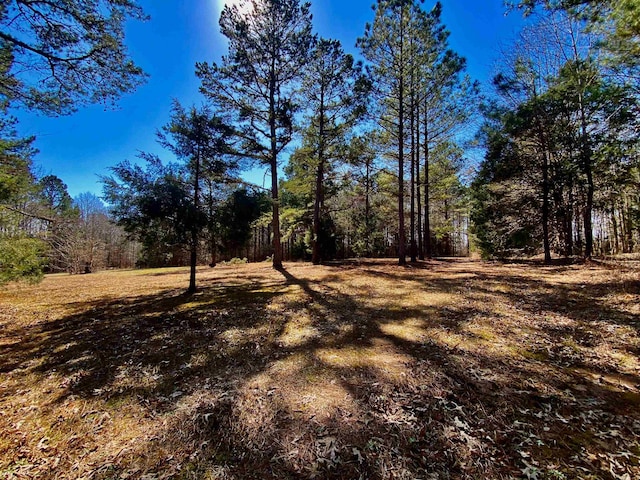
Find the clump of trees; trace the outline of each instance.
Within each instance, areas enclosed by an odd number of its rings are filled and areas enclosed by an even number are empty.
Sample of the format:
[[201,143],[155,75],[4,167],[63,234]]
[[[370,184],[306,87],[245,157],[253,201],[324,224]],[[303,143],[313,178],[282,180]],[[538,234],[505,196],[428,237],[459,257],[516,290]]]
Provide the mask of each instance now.
[[[459,178],[463,158],[436,154],[461,142],[461,129],[474,111],[467,106],[474,103],[478,86],[464,75],[465,61],[447,47],[448,33],[441,22],[441,6],[438,2],[431,11],[425,11],[417,1],[378,1],[375,6],[374,19],[358,42],[364,61],[364,70],[348,56],[343,58],[338,43],[321,39],[316,45],[308,69],[309,80],[301,84],[309,106],[306,122],[302,121],[302,145],[293,153],[285,170],[284,195],[299,245],[298,254],[303,257],[307,254],[314,263],[336,257],[397,255],[400,263],[405,263],[408,252],[412,261],[437,253],[463,253],[467,247],[462,228],[467,223],[466,190]],[[445,162],[454,172],[459,189],[444,188],[445,176],[429,176],[430,169]],[[449,236],[459,240],[454,244],[448,241]],[[438,189],[439,196],[432,194],[432,188]],[[441,204],[445,213],[440,215]]]
[[260,216],[265,204],[262,194],[229,188],[242,182],[234,176],[238,168],[238,154],[235,149],[235,130],[207,108],[185,110],[177,101],[174,105],[171,121],[158,133],[159,142],[181,162],[163,164],[159,157],[142,153],[140,158],[146,163],[145,167],[125,161],[112,168],[113,175],[103,179],[105,195],[119,226],[142,243],[142,264],[150,266],[183,265],[187,255],[190,268],[190,292],[196,291],[196,269],[204,243],[210,255],[211,266],[215,266],[219,246],[224,245],[228,251],[236,251],[246,243],[251,223]]
[[103,268],[131,268],[136,266],[139,247],[135,242],[130,240],[122,229],[114,223],[102,201],[91,193],[80,194],[73,200],[68,193],[66,185],[56,176],[48,175],[38,179],[30,172],[30,158],[13,158],[5,152],[1,172],[6,175],[5,180],[0,182],[4,190],[0,211],[0,284],[15,280],[38,281],[45,272],[89,273]]
[[575,6],[567,12],[555,10],[524,31],[510,58],[494,81],[498,95],[485,109],[486,122],[481,134],[488,151],[473,185],[474,202],[473,219],[480,246],[486,255],[506,256],[514,252],[533,253],[541,250],[547,263],[555,254],[567,257],[577,255],[587,258],[597,255],[634,252],[640,236],[638,218],[639,205],[638,106],[638,77],[621,77],[600,56],[608,44],[606,37],[598,36],[590,25],[583,20],[584,10]]
[[[254,0],[223,8],[220,20],[221,33],[228,39],[228,52],[219,63],[199,63],[196,68],[208,106],[188,114],[177,104],[170,124],[162,130],[161,141],[180,161],[172,166],[143,154],[147,168],[124,162],[113,169],[114,176],[105,179],[105,193],[121,226],[142,241],[143,253],[154,265],[169,261],[184,261],[177,252],[189,246],[192,271],[190,291],[195,290],[195,269],[203,245],[209,246],[213,266],[216,254],[246,251],[248,259],[257,260],[269,255],[275,268],[281,268],[283,259],[304,258],[316,262],[354,255],[387,255],[395,251],[403,264],[408,236],[412,260],[437,253],[463,253],[467,190],[458,177],[464,161],[458,145],[460,128],[472,113],[465,107],[477,94],[477,85],[464,76],[465,61],[447,47],[447,33],[441,22],[441,5],[426,13],[417,1],[378,1],[374,22],[359,42],[366,64],[359,63],[335,40],[318,38],[313,32],[309,4],[294,0]],[[247,165],[265,165],[271,176],[271,189],[237,190],[239,169]],[[297,140],[285,165],[283,160],[293,140]],[[388,206],[393,201],[397,206],[395,213]],[[405,226],[405,211],[409,211],[409,223]],[[217,223],[223,211],[225,221]]]
[[[464,76],[465,60],[448,48],[447,39],[449,34],[441,22],[442,5],[438,2],[429,13],[423,10],[418,1],[380,1],[376,6],[374,21],[366,27],[365,34],[358,42],[364,57],[369,61],[375,87],[373,92],[375,124],[379,132],[381,152],[384,158],[396,166],[397,186],[396,190],[398,219],[397,240],[399,263],[406,263],[406,245],[405,210],[409,210],[409,252],[412,262],[433,255],[432,202],[430,171],[433,161],[433,151],[460,140],[458,132],[473,113],[474,98],[477,94],[477,85]],[[409,174],[409,189],[405,189],[405,169]]]
[[[188,109],[175,101],[168,124],[159,130],[158,139],[172,161],[142,152],[136,162],[121,161],[103,181],[108,208],[88,193],[72,200],[60,179],[32,175],[33,140],[16,138],[7,115],[0,124],[0,242],[13,242],[2,250],[0,265],[4,280],[41,275],[42,268],[77,272],[135,263],[147,266],[190,265],[190,293],[196,290],[196,265],[239,257],[254,261],[270,258],[275,269],[285,260],[306,259],[314,263],[354,256],[396,256],[400,264],[441,255],[467,255],[474,244],[487,256],[543,253],[547,262],[555,255],[593,255],[636,251],[640,242],[640,213],[638,153],[638,10],[627,0],[524,1],[514,5],[539,14],[539,21],[523,30],[522,38],[507,55],[494,82],[495,94],[480,98],[478,84],[465,75],[466,60],[450,49],[440,2],[427,9],[419,0],[376,0],[372,19],[357,42],[362,61],[349,54],[338,41],[315,36],[309,4],[298,0],[246,0],[223,9],[219,24],[229,48],[220,61],[195,65],[206,104]],[[0,35],[0,96],[4,110],[12,102],[53,114],[68,113],[84,103],[113,100],[143,81],[145,75],[128,59],[122,36],[124,18],[145,19],[134,1],[102,1],[66,7],[14,0],[0,8],[0,23],[7,26]],[[476,139],[487,151],[472,180],[466,150],[470,129],[479,112],[485,120]],[[271,176],[270,189],[259,188],[240,179],[244,168],[263,165]],[[17,66],[40,61],[51,65],[51,76],[43,79],[23,75]]]
[[81,106],[93,103],[112,104],[123,94],[131,91],[144,80],[146,74],[129,58],[124,41],[124,25],[128,19],[145,20],[145,15],[134,0],[101,0],[90,2],[37,2],[22,0],[11,0],[0,3],[0,283],[23,279],[33,281],[40,279],[44,271],[89,271],[97,267],[113,267],[134,266],[137,248],[109,220],[105,208],[99,200],[85,195],[75,201],[70,198],[62,181],[54,176],[37,177],[33,172],[34,138],[19,138],[15,131],[16,119],[9,114],[9,108],[34,110],[52,116],[70,114]]

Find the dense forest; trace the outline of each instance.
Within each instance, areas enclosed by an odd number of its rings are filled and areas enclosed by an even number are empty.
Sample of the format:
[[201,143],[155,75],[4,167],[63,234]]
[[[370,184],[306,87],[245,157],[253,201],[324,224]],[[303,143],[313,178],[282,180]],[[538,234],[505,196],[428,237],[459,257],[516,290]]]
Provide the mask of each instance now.
[[[112,16],[71,1],[68,9],[18,0],[0,6],[3,28],[0,37],[0,95],[3,117],[0,127],[0,282],[40,278],[43,272],[89,273],[95,269],[192,265],[190,290],[195,290],[195,266],[226,261],[270,261],[278,269],[284,260],[326,261],[354,257],[396,257],[400,264],[437,256],[466,256],[476,252],[487,258],[542,255],[546,263],[557,257],[580,258],[638,252],[640,240],[639,102],[640,10],[632,0],[527,2],[509,6],[530,19],[517,41],[502,56],[492,86],[481,85],[466,74],[466,60],[450,48],[440,2],[430,6],[416,0],[379,0],[354,49],[315,35],[309,4],[294,0],[249,0],[224,7],[218,23],[229,49],[220,60],[195,65],[204,104],[186,107],[175,100],[167,124],[158,126],[157,140],[167,153],[166,157],[143,152],[134,161],[122,160],[103,179],[103,199],[87,192],[72,200],[62,179],[52,175],[38,176],[32,138],[19,138],[11,112],[27,109],[60,116],[92,102],[112,102],[144,81],[145,74],[128,59],[123,40],[123,19],[145,17],[134,1],[104,2]],[[267,169],[272,184],[267,189],[246,181],[242,173],[257,166]],[[35,63],[43,77],[21,76],[22,66]],[[470,152],[485,152],[479,164]]]

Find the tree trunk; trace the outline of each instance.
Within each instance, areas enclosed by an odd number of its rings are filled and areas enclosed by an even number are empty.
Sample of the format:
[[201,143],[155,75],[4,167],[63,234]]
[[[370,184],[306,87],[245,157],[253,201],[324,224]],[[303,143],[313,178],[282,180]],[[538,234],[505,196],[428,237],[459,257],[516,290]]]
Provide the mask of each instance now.
[[542,184],[543,196],[542,215],[544,258],[545,264],[551,264],[551,255],[549,235],[549,213],[550,208],[549,201],[550,188],[549,181],[549,168],[548,153],[545,147],[543,145],[543,180]]
[[574,214],[575,232],[575,249],[579,254],[583,254],[583,237],[582,239],[583,227],[582,220],[585,216],[581,214],[580,208],[576,205]]
[[428,258],[432,258],[431,232],[430,229],[430,212],[429,189],[429,137],[427,108],[425,104],[424,119],[424,153],[425,151],[424,165],[424,241],[425,256]]
[[[550,182],[551,191],[555,208],[554,220],[556,239],[557,243],[566,259],[570,254],[567,248],[567,239],[566,237],[567,231],[566,222],[567,224],[566,203],[564,200],[563,186],[557,184],[561,182]],[[551,178],[558,178],[558,172],[557,163],[550,163],[551,171]]]
[[574,230],[573,226],[574,222],[573,208],[574,200],[573,186],[571,183],[568,187],[568,203],[565,208],[566,226],[565,238],[567,243],[566,248],[569,256],[574,255]]
[[404,205],[404,109],[404,57],[403,53],[404,41],[404,7],[401,5],[400,32],[400,65],[399,90],[399,109],[398,122],[399,120],[398,133],[398,217],[399,221],[398,244],[398,249],[399,265],[406,265],[406,245],[405,228]]
[[215,267],[217,263],[216,246],[216,241],[215,236],[213,232],[211,232],[210,237],[211,235],[210,242],[210,251],[211,261],[209,266],[213,268],[214,267]]
[[631,206],[629,197],[627,196],[623,202],[625,207],[626,213],[626,229],[628,250],[629,251],[625,253],[633,253],[635,246],[633,234],[633,224]]
[[421,260],[425,260],[422,227],[422,203],[421,192],[420,169],[420,109],[419,102],[416,103],[416,130],[415,134],[416,142],[415,154],[416,184],[417,212],[417,228],[418,250],[418,258]]
[[584,255],[585,259],[591,259],[593,252],[593,232],[592,221],[593,203],[594,189],[593,176],[591,166],[591,161],[589,158],[586,170],[587,178],[587,196],[584,214],[584,224],[585,246],[585,253]]
[[[190,259],[190,278],[189,282],[188,293],[195,293],[196,289],[196,271],[197,261],[198,233],[198,227],[194,225],[191,232]],[[197,214],[199,208],[199,188],[200,166],[200,158],[199,151],[195,158],[194,187],[194,209]]]
[[256,262],[257,256],[257,241],[258,243],[257,234],[257,227],[254,227],[253,230],[253,257],[251,261],[254,262]]
[[313,225],[312,252],[312,263],[317,266],[321,261],[319,236],[320,234],[321,208],[324,194],[323,188],[324,164],[324,90],[321,84],[320,99],[319,125],[318,164],[316,178],[316,182],[314,206]]
[[588,137],[586,111],[585,110],[583,92],[581,91],[578,96],[579,100],[581,138],[581,157],[583,170],[587,178],[587,190],[585,207],[583,213],[583,218],[585,245],[584,256],[585,259],[591,259],[593,252],[593,235],[592,216],[593,208],[594,186],[592,167],[592,155]]
[[620,245],[619,238],[618,227],[615,210],[615,205],[613,202],[610,209],[610,216],[612,225],[613,233],[613,237],[614,237],[612,245],[613,254],[617,254],[620,250]]
[[[451,256],[451,237],[450,232],[447,231],[444,236],[444,249],[446,256]],[[449,204],[446,196],[443,203],[444,211],[444,221],[445,225],[449,226],[450,215],[449,214]]]
[[317,266],[321,261],[319,235],[320,237],[321,203],[321,199],[323,187],[323,173],[324,163],[321,159],[318,165],[316,177],[316,188],[314,205],[313,226],[312,251],[312,263]]
[[366,175],[365,180],[365,238],[366,252],[367,256],[370,256],[372,252],[371,243],[371,233],[370,204],[370,161],[366,159],[365,172]]
[[269,114],[270,136],[270,162],[272,185],[271,191],[272,193],[272,209],[273,251],[272,264],[274,269],[282,269],[282,259],[281,240],[279,218],[279,205],[278,182],[277,159],[277,131],[275,105],[275,91],[276,87],[275,80],[275,58],[273,58],[270,71],[269,94]]
[[[415,90],[413,58],[410,58],[410,65],[411,70],[410,81],[410,144],[411,151],[410,160],[410,254],[411,262],[414,263],[417,261],[417,247],[415,235],[415,148]],[[413,47],[410,52],[413,54]]]

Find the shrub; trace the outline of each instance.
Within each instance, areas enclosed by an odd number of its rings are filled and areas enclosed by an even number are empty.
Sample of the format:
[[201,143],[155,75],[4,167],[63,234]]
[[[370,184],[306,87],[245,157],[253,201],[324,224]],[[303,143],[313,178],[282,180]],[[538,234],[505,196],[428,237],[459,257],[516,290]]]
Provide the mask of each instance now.
[[237,257],[235,257],[229,260],[230,261],[223,262],[223,264],[228,265],[233,265],[246,264],[248,263],[248,259],[246,257],[241,259]]
[[0,240],[0,285],[15,281],[26,281],[30,283],[37,283],[43,278],[43,269],[45,262],[45,245],[41,240],[29,238],[5,238]]

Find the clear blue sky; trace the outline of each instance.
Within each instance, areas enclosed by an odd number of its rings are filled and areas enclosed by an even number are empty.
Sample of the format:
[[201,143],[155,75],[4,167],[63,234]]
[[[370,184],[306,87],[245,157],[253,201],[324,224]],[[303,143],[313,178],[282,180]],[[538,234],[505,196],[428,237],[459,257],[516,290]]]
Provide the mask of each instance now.
[[[106,110],[101,106],[87,107],[69,117],[49,118],[18,111],[20,134],[37,136],[36,145],[40,152],[35,159],[36,173],[57,175],[67,184],[71,197],[87,191],[100,195],[102,191],[98,176],[108,174],[108,168],[125,159],[134,160],[137,151],[163,153],[155,141],[155,131],[168,121],[171,102],[174,97],[186,106],[203,102],[198,92],[199,82],[194,73],[195,62],[218,60],[225,50],[225,45],[217,27],[222,0],[140,0],[141,4],[152,19],[147,22],[131,23],[127,30],[127,44],[133,58],[150,76],[148,82],[133,93],[122,98],[117,110]],[[494,64],[498,59],[501,45],[509,44],[523,23],[520,12],[513,12],[506,16],[502,0],[443,0],[443,21],[451,33],[450,44],[455,51],[467,58],[469,75],[485,84],[492,78]],[[372,0],[314,0],[312,4],[315,31],[324,37],[339,39],[346,50],[357,56],[355,41],[363,32],[365,23],[373,19]],[[251,180],[262,183],[262,175],[254,173]],[[434,2],[426,1],[424,7],[430,9]]]

